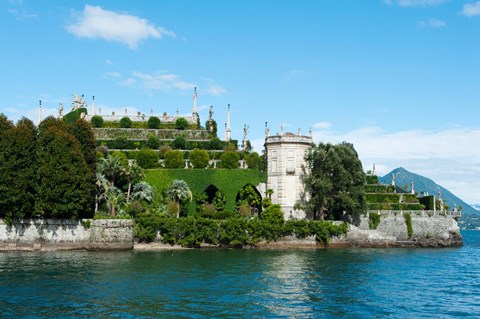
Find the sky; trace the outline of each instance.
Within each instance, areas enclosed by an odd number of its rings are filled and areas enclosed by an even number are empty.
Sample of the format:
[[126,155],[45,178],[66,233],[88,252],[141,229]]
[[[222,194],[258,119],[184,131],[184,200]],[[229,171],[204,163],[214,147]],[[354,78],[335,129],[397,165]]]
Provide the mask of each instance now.
[[208,108],[212,104],[219,131],[219,137],[223,139],[228,103],[231,107],[232,138],[242,140],[244,124],[248,126],[248,137],[258,153],[263,149],[265,121],[273,134],[279,132],[282,122],[286,130],[297,134],[299,127],[305,135],[311,127],[315,143],[336,143],[344,141],[353,143],[366,171],[375,164],[377,175],[383,175],[399,166],[432,179],[469,203],[480,203],[480,0],[458,0],[254,0],[72,1],[0,0],[0,111],[15,121],[25,116],[38,121],[38,101],[42,99],[42,115],[57,114],[60,102],[69,110],[73,94],[84,94],[89,105],[95,95],[96,112],[102,107],[102,114],[117,112],[156,114],[191,114],[193,110],[193,88],[197,86],[199,115],[203,124],[208,118]]

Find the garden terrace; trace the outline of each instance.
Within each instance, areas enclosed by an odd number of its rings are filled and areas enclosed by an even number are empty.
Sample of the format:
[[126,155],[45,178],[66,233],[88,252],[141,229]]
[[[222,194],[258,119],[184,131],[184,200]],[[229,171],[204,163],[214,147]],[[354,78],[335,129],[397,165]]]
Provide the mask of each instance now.
[[181,136],[188,140],[209,142],[211,138],[208,131],[204,130],[188,130],[166,129],[154,129],[132,128],[96,128],[94,129],[96,140],[114,140],[119,137],[123,137],[129,140],[139,141],[142,140],[147,140],[151,136],[156,136],[162,141],[173,141],[176,137]]
[[[162,193],[171,183],[174,179],[184,180],[188,185],[193,194],[193,199],[198,194],[206,191],[209,186],[212,185],[225,194],[226,204],[225,210],[230,212],[234,211],[236,204],[236,197],[241,188],[248,184],[257,186],[261,183],[266,183],[267,176],[265,172],[260,172],[255,170],[233,169],[204,169],[200,170],[190,169],[154,169],[145,171],[146,175],[145,181],[152,185],[157,195],[157,198],[161,198]],[[195,200],[188,205],[188,214],[191,215],[195,214],[196,208]]]

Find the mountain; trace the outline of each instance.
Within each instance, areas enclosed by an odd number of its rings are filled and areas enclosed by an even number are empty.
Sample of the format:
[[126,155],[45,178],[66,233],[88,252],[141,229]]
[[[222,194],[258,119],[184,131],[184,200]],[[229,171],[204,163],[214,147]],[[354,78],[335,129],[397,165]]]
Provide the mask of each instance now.
[[414,184],[415,193],[420,193],[422,192],[434,195],[438,198],[438,192],[440,192],[443,200],[452,209],[455,204],[458,208],[462,207],[462,217],[459,222],[460,226],[465,229],[474,229],[480,226],[480,212],[465,202],[443,187],[437,184],[432,180],[428,178],[411,172],[401,167],[395,169],[389,173],[382,177],[378,177],[381,184],[391,184],[392,174],[395,174],[395,184],[400,188],[406,189],[410,190],[412,181]]
[[470,206],[476,210],[480,212],[480,204],[471,204]]

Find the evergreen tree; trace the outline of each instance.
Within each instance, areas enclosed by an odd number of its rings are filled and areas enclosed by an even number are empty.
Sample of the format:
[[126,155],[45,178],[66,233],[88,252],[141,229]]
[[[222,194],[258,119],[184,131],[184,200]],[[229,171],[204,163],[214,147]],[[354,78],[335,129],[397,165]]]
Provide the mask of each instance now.
[[[35,201],[36,163],[36,139],[37,133],[35,125],[29,119],[23,118],[16,125],[9,128],[1,133],[0,142],[1,146],[0,157],[1,166],[0,171],[0,177],[2,181],[0,185],[0,210],[7,221],[11,221],[15,218],[19,218],[30,217],[33,211]],[[4,122],[1,126],[6,127],[11,125]]]
[[95,185],[92,181],[91,170],[82,153],[82,146],[78,140],[72,135],[63,129],[63,125],[51,125],[47,129],[45,126],[40,128],[40,133],[38,139],[38,169],[37,173],[39,182],[37,192],[37,198],[35,208],[36,212],[46,218],[71,218],[75,219],[84,216],[89,215],[91,211],[91,205],[94,201]]

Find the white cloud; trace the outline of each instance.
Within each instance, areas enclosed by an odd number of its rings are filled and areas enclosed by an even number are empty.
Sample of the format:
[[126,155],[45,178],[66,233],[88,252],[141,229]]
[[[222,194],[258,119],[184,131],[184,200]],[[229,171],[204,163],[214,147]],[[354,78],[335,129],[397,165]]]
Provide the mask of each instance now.
[[468,17],[479,16],[480,14],[480,1],[473,3],[468,3],[463,5],[463,9],[461,13],[461,14],[466,16]]
[[192,90],[196,85],[192,83],[182,80],[179,75],[173,74],[163,73],[151,74],[134,71],[132,74],[135,79],[141,82],[141,85],[146,89],[158,90],[163,91],[170,91],[174,89],[183,91],[187,91]]
[[446,26],[446,24],[444,21],[433,18],[431,18],[425,21],[420,21],[416,24],[420,27],[423,28],[427,27],[432,28],[441,28]]
[[328,122],[318,122],[314,124],[313,123],[312,128],[323,129],[328,129],[332,127],[332,123]]
[[107,59],[106,58],[105,63],[109,65],[113,65],[113,62],[111,60]]
[[434,6],[439,5],[447,1],[448,0],[384,0],[383,2],[388,5],[396,4],[402,7],[421,7]]
[[313,132],[314,142],[324,142],[339,143],[343,141],[353,143],[366,170],[370,169],[375,162],[378,175],[384,175],[394,168],[402,166],[413,172],[430,178],[445,187],[464,200],[470,203],[480,203],[480,178],[480,148],[473,147],[480,138],[480,129],[452,129],[440,131],[433,131],[413,130],[388,133],[376,127],[368,127],[341,134],[326,130]]
[[224,94],[228,91],[225,88],[219,85],[208,85],[204,90],[205,93],[211,95],[215,96],[219,96]]
[[93,38],[91,39],[100,38],[109,41],[113,41],[120,42],[127,45],[130,49],[137,49],[140,42],[149,38],[153,38],[160,39],[165,36],[176,38],[176,36],[173,32],[152,24],[147,20],[131,15],[118,13],[113,11],[104,10],[98,6],[85,5],[83,12],[77,15],[75,23],[66,26],[67,31],[78,37]]

